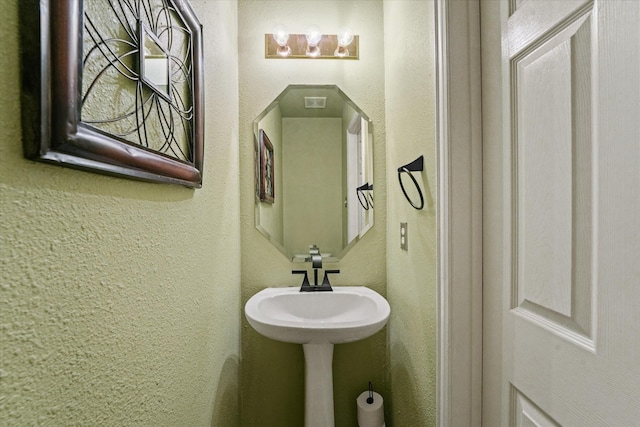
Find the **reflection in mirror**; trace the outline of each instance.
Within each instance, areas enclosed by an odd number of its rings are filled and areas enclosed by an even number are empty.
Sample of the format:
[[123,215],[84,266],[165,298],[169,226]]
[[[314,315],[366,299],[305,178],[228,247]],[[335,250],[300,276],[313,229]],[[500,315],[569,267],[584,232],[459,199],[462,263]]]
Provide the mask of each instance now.
[[144,50],[140,55],[140,71],[141,79],[146,85],[169,101],[171,101],[170,88],[170,71],[169,67],[170,61],[169,54],[165,51],[160,42],[150,29],[140,21],[139,25],[140,37],[142,41],[141,46]]
[[[255,180],[256,186],[255,209],[256,228],[287,257],[295,262],[304,261],[311,245],[318,245],[326,261],[339,260],[373,225],[374,216],[373,199],[373,149],[372,124],[366,114],[335,85],[290,85],[254,120],[255,156]],[[273,169],[270,176],[263,176],[265,169],[260,163],[265,135],[272,147]],[[261,194],[261,184],[270,179],[275,197],[266,201]]]

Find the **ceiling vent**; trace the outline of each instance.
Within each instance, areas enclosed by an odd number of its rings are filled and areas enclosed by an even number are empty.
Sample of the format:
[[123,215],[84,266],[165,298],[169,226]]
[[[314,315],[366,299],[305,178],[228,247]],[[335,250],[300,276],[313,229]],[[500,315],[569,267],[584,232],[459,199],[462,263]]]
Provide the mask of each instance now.
[[305,108],[310,109],[322,109],[326,108],[326,97],[304,97]]

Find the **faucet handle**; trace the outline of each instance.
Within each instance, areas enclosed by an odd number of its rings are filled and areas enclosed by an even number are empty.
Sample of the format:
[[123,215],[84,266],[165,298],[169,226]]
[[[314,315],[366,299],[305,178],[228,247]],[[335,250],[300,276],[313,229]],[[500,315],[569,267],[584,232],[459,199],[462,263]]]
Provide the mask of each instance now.
[[322,256],[319,254],[313,254],[315,255],[311,255],[311,260],[310,260],[312,264],[312,268],[317,269],[322,268]]
[[320,252],[320,249],[315,244],[309,247],[309,257],[305,260],[312,263],[312,267],[315,269],[322,268],[322,256]]
[[301,286],[304,288],[305,287],[310,287],[310,283],[308,277],[307,271],[305,270],[292,270],[292,274],[304,274],[304,276],[303,281]]
[[331,286],[329,281],[328,274],[336,274],[340,273],[340,270],[325,270],[324,278],[323,281],[322,286],[326,286],[330,287]]

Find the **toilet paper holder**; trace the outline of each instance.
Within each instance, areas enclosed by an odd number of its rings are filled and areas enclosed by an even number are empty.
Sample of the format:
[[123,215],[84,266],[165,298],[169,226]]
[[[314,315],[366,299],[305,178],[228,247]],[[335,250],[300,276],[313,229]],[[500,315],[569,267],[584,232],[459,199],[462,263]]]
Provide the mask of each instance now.
[[373,390],[373,386],[371,381],[369,381],[368,384],[369,395],[367,399],[366,400],[367,403],[370,404],[374,403],[374,397]]
[[379,393],[374,392],[372,382],[369,382],[368,386],[368,390],[366,389],[361,393],[356,400],[357,406],[357,418],[359,427],[385,427],[384,414],[384,399]]

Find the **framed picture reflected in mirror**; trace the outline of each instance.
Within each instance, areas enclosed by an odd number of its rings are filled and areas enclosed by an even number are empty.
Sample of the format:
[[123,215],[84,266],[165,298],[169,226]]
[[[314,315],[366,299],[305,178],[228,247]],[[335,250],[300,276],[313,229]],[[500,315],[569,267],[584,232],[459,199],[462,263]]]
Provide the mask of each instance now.
[[274,159],[274,152],[273,145],[264,131],[265,130],[260,129],[259,134],[259,165],[260,177],[259,181],[260,189],[259,191],[260,201],[270,203],[274,203],[275,198]]

